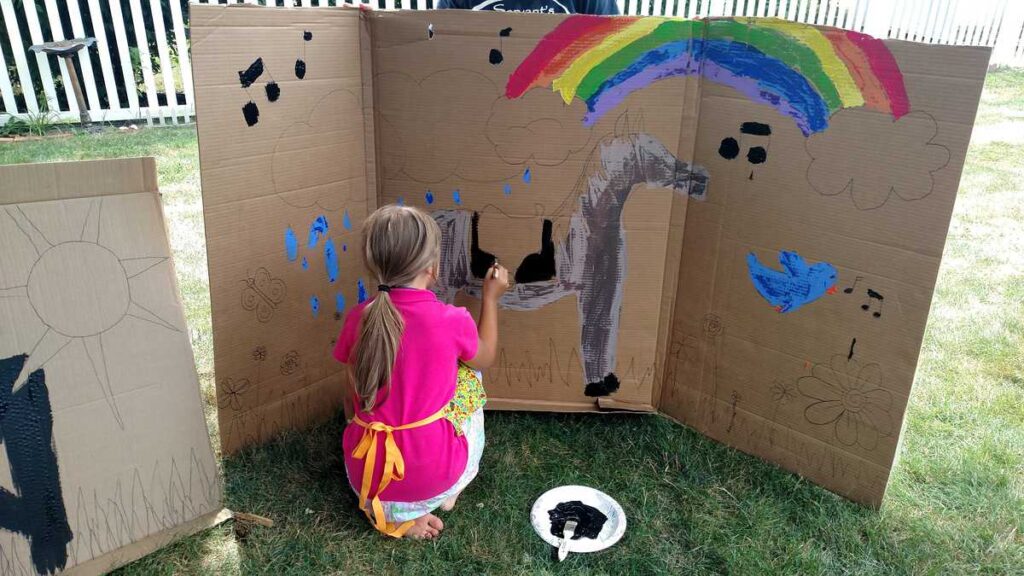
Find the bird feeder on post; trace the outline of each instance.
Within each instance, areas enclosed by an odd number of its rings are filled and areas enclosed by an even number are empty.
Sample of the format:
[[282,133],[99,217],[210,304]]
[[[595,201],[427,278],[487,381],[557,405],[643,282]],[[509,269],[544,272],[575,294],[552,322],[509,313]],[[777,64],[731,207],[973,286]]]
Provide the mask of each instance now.
[[58,56],[64,59],[80,113],[80,120],[82,125],[89,125],[91,121],[87,106],[72,56],[81,50],[94,44],[95,38],[79,38],[45,43],[31,46],[30,50],[37,53],[43,53]]

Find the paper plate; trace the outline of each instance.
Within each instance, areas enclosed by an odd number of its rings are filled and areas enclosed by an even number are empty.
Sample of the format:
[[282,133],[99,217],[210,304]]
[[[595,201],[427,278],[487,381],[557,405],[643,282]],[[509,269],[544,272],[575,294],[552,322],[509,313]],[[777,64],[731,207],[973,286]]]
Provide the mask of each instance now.
[[579,501],[586,505],[594,507],[608,518],[597,538],[582,538],[575,540],[570,540],[568,549],[570,553],[586,553],[599,551],[610,547],[621,539],[626,529],[626,518],[622,507],[612,498],[600,491],[585,486],[569,485],[555,488],[541,495],[534,504],[531,511],[531,522],[538,535],[546,542],[557,548],[560,539],[551,533],[551,521],[548,512],[563,502]]

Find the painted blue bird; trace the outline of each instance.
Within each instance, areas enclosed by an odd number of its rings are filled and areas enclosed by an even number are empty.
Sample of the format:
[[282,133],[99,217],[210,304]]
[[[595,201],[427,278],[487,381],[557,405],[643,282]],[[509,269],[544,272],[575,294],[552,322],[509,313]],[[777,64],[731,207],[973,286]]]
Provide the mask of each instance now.
[[809,266],[799,254],[789,251],[780,251],[778,259],[784,271],[775,270],[760,263],[754,253],[749,253],[747,257],[748,270],[754,286],[758,293],[781,313],[791,312],[808,303],[815,301],[826,293],[831,294],[836,293],[837,270],[829,263],[821,262]]

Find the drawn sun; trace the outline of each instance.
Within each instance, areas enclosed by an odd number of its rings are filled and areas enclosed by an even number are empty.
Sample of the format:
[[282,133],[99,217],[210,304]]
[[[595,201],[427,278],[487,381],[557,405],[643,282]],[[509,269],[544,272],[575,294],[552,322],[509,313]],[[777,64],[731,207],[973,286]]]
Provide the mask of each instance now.
[[110,249],[100,243],[100,218],[103,206],[103,198],[90,199],[84,224],[77,240],[52,243],[18,205],[8,206],[0,214],[9,217],[34,248],[37,257],[32,265],[24,285],[0,288],[0,298],[26,298],[46,330],[31,348],[21,373],[15,381],[13,391],[20,389],[31,373],[42,367],[75,340],[81,342],[90,361],[93,373],[119,426],[125,428],[111,388],[103,335],[130,317],[176,332],[182,331],[133,299],[131,281],[169,259],[165,257],[120,258]]

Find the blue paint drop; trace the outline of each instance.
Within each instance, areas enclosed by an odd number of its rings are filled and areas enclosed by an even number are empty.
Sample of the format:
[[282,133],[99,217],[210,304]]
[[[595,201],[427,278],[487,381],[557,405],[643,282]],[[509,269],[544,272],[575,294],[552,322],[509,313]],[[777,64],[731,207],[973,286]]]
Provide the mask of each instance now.
[[347,252],[347,244],[343,244],[342,248],[343,250],[343,252]]
[[303,257],[302,260],[301,264],[303,269],[306,270],[308,270],[309,264],[308,266],[308,261],[306,257]]
[[298,254],[298,241],[293,229],[289,226],[286,230],[285,235],[285,246],[287,259],[292,262],[296,261]]
[[362,279],[357,280],[358,296],[358,303],[364,303],[368,298],[366,288],[364,283]]
[[404,206],[405,204],[405,202],[404,197],[400,196],[397,199],[397,205],[400,206]]
[[532,181],[532,176],[531,169],[528,168],[524,171],[523,176],[523,181],[528,184]]
[[512,192],[512,188],[510,184],[506,183],[503,188],[503,192],[506,197],[510,196]]
[[339,273],[339,269],[338,258],[333,240],[334,239],[329,238],[325,241],[324,252],[326,269],[329,281],[333,283],[337,281]]
[[310,302],[313,318],[317,317],[319,312],[320,304],[318,297],[314,295],[310,297]]
[[352,224],[349,213],[346,209],[343,218],[343,227],[347,230],[352,231]]
[[318,243],[321,237],[325,235],[329,228],[328,223],[325,216],[320,215],[311,223],[307,243],[307,248],[314,248]]
[[344,312],[346,305],[345,297],[341,292],[337,292],[335,296],[335,302],[336,312],[340,314]]
[[432,205],[434,201],[434,197],[433,193],[429,190],[428,190],[425,195],[425,200],[427,204],[428,205]]
[[461,205],[462,200],[461,197],[460,191],[457,189],[453,191],[453,200],[456,205]]

